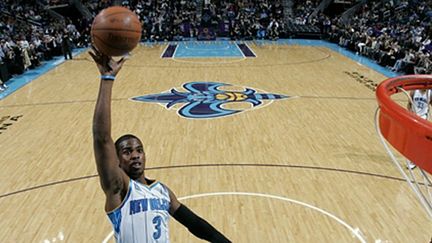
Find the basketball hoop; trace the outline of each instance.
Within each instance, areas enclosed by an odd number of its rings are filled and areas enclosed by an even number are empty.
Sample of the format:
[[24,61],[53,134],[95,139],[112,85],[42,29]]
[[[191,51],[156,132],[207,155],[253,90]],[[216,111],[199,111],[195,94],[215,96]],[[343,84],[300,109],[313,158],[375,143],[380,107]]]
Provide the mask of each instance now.
[[[384,80],[377,88],[376,95],[379,106],[375,116],[375,123],[377,132],[386,150],[400,172],[415,193],[430,217],[432,218],[432,184],[429,175],[432,174],[432,123],[424,119],[409,111],[395,102],[390,97],[397,93],[403,92],[407,95],[406,91],[418,89],[432,89],[432,75],[407,75]],[[404,156],[419,167],[419,173],[415,173],[409,169],[409,175],[397,160],[385,141],[385,140],[392,145],[394,149],[398,151]],[[415,175],[418,174],[424,181],[419,183]]]

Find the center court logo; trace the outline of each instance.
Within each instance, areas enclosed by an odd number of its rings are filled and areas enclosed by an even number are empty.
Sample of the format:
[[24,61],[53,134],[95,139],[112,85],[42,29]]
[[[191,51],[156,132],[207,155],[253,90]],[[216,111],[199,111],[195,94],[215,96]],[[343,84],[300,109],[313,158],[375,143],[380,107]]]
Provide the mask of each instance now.
[[[233,86],[229,84],[214,82],[190,82],[182,85],[186,92],[182,92],[172,88],[169,92],[165,92],[157,94],[152,94],[134,97],[130,100],[144,102],[150,102],[163,104],[168,109],[176,105],[180,107],[177,112],[181,117],[197,119],[215,118],[238,114],[247,110],[255,109],[264,104],[264,100],[272,101],[278,99],[290,98],[290,96],[266,93],[258,93],[255,89],[244,87],[242,91],[233,91],[221,90],[218,88],[225,86]],[[241,102],[251,104],[251,108],[230,109],[225,107],[228,105]]]

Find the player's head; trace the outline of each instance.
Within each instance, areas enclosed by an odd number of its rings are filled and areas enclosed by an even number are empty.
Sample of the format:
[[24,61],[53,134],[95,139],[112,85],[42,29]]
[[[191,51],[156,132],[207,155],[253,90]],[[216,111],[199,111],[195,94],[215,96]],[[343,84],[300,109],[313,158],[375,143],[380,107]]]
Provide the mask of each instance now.
[[117,139],[115,143],[115,147],[117,152],[118,159],[119,157],[120,166],[126,173],[131,179],[136,179],[143,175],[145,166],[145,154],[142,143],[139,138],[131,134],[126,134]]

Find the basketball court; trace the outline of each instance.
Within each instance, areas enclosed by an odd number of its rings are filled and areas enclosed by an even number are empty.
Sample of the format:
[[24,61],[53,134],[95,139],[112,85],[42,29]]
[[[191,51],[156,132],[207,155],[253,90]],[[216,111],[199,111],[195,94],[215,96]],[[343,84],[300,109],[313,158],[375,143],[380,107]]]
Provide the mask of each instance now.
[[[432,221],[390,160],[377,135],[374,123],[376,107],[375,86],[393,74],[360,57],[321,41],[282,40],[278,42],[187,42],[141,45],[136,48],[115,81],[112,105],[113,138],[131,132],[143,140],[147,158],[146,176],[158,179],[170,187],[181,201],[236,242],[430,242]],[[68,61],[59,60],[54,66],[39,72],[34,80],[10,82],[17,90],[3,96],[0,102],[0,145],[2,169],[0,173],[0,242],[113,242],[111,225],[104,211],[104,195],[99,185],[92,147],[92,118],[99,85],[99,72],[85,49]],[[171,242],[201,242],[172,218],[170,222]],[[400,104],[405,107],[404,97],[398,97]],[[248,56],[248,48],[256,57]]]

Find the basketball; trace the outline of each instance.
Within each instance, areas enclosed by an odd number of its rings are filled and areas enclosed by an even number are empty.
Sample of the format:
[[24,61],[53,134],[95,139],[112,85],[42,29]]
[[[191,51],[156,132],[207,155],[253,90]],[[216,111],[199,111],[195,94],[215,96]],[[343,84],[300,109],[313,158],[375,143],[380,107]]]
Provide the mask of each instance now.
[[103,10],[94,18],[91,29],[91,36],[93,45],[102,53],[108,56],[121,56],[126,54],[135,48],[141,38],[141,24],[136,14],[126,8],[117,6],[113,6]]

